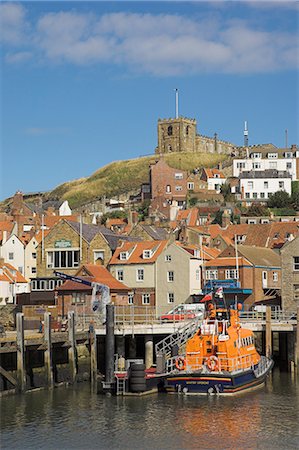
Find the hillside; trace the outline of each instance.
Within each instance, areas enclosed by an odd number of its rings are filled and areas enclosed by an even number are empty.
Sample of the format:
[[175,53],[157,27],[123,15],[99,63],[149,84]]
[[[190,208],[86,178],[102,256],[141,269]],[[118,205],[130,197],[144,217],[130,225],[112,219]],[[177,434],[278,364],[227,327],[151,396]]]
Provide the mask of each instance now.
[[[45,195],[45,200],[68,200],[71,207],[75,208],[97,199],[104,195],[111,197],[135,190],[139,189],[141,183],[149,181],[149,165],[157,160],[158,155],[148,156],[129,160],[113,162],[101,168],[89,177],[79,179],[64,183]],[[191,171],[196,167],[214,167],[220,162],[227,159],[227,155],[210,154],[202,153],[172,153],[165,156],[165,160],[171,167],[183,170]]]

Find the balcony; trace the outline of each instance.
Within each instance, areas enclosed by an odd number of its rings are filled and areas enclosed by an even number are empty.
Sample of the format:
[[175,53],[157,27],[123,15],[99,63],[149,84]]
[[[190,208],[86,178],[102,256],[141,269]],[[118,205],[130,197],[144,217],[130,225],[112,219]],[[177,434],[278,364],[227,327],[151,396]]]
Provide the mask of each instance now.
[[204,287],[204,291],[207,292],[214,291],[218,289],[220,287],[224,288],[223,289],[224,294],[245,294],[249,295],[253,293],[252,289],[246,288],[242,288],[240,282],[235,280],[220,280],[216,279],[218,280],[208,280],[205,285]]

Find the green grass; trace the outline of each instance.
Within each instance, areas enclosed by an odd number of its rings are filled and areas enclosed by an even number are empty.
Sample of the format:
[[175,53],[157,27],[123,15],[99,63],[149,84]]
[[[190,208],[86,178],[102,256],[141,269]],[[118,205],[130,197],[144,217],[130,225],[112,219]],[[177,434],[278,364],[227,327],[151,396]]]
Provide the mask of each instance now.
[[[137,191],[142,183],[149,181],[149,165],[159,159],[158,155],[154,155],[149,157],[143,157],[135,159],[123,161],[117,161],[107,165],[98,170],[89,177],[64,183],[60,185],[52,191],[45,195],[47,199],[51,199],[68,200],[71,208],[75,208],[98,199],[102,196],[112,197],[132,191]],[[165,156],[165,161],[173,168],[190,171],[197,167],[201,168],[206,167],[215,167],[218,163],[227,159],[226,155],[211,154],[203,153],[172,153]]]

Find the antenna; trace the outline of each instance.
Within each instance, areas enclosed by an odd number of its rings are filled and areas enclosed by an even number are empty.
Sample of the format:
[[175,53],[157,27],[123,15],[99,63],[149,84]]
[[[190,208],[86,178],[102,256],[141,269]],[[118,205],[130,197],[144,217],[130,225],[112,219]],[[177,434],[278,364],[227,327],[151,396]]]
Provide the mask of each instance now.
[[288,148],[288,129],[286,129],[285,132],[285,148]]
[[245,121],[244,124],[244,146],[247,147],[248,147],[248,132],[247,121]]
[[176,87],[175,92],[175,118],[178,119],[179,115],[179,101],[178,94],[179,96],[179,91]]

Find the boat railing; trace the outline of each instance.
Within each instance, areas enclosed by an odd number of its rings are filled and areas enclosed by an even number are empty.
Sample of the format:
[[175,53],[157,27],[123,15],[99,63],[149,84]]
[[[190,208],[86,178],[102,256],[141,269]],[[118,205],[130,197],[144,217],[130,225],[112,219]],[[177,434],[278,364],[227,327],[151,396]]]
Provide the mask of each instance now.
[[[182,356],[173,357],[166,360],[166,372],[169,373],[174,371],[179,372],[184,369],[187,372],[202,371],[205,373],[217,372],[221,373],[228,372],[236,372],[241,371],[247,369],[253,369],[256,363],[255,359],[250,355],[240,355],[236,357],[229,358],[219,355],[218,356],[212,355],[210,357],[204,358],[203,362],[202,357],[195,353],[193,354],[188,354],[188,358],[185,358]],[[180,365],[177,362],[178,358],[184,359],[185,363]]]

